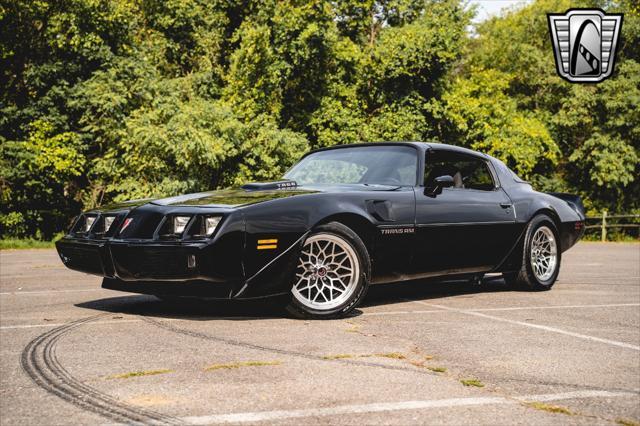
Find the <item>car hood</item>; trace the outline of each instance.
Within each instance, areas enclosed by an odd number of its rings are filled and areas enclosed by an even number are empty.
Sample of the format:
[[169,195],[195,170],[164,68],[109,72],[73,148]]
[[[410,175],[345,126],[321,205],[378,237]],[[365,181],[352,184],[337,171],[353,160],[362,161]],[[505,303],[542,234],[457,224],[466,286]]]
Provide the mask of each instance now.
[[151,201],[153,204],[165,206],[202,206],[211,207],[215,206],[234,207],[252,204],[281,198],[285,198],[313,193],[318,191],[313,191],[295,188],[297,189],[286,189],[251,191],[240,189],[227,189],[183,195],[159,199]]
[[323,185],[305,186],[283,189],[259,190],[246,190],[241,188],[210,191],[157,199],[140,199],[104,206],[99,210],[112,210],[134,208],[149,203],[162,206],[223,207],[229,208],[243,206],[278,199],[324,192],[392,191],[398,189],[398,186],[378,185]]

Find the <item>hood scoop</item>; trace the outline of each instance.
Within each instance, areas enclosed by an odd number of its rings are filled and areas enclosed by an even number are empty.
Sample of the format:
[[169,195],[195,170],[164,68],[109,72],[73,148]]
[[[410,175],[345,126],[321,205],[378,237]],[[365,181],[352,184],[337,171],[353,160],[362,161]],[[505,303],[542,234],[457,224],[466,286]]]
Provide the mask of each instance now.
[[292,180],[279,180],[281,181],[265,182],[258,182],[245,184],[241,188],[247,191],[274,190],[283,189],[292,189],[297,187],[297,183]]

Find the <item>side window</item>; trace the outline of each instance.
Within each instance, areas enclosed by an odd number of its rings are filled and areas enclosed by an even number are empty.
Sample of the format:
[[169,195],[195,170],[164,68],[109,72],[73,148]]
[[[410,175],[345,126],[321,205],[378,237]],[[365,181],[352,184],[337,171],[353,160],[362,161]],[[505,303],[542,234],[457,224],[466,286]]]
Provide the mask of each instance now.
[[448,151],[431,151],[427,153],[425,165],[425,187],[434,187],[436,178],[444,175],[448,175],[452,177],[454,181],[454,188],[465,189],[470,189],[490,191],[494,189],[495,185],[491,174],[485,161],[481,159],[466,155]]

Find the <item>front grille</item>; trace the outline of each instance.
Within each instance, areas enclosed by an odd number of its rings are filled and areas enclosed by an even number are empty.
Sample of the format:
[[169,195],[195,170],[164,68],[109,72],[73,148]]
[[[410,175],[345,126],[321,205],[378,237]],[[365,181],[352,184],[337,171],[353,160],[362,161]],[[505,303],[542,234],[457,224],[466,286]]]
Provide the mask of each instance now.
[[126,247],[113,247],[112,252],[115,263],[118,267],[120,274],[135,278],[143,277],[148,278],[183,278],[195,276],[196,272],[195,268],[189,268],[188,261],[189,254],[186,250],[175,247]]
[[127,219],[132,219],[130,224],[125,229],[115,236],[118,238],[125,239],[150,239],[154,238],[156,230],[164,218],[163,214],[155,212],[139,212],[134,210],[128,215]]

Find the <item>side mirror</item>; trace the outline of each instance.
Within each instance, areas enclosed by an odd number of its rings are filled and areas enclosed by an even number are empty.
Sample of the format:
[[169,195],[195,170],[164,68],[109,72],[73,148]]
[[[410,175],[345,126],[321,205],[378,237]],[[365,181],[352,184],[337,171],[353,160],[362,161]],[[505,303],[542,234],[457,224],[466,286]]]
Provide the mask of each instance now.
[[449,175],[443,175],[435,178],[433,186],[425,188],[425,195],[433,197],[441,193],[443,188],[452,187],[455,185],[453,177]]
[[435,179],[436,185],[437,186],[441,188],[450,187],[454,186],[454,179],[452,176],[448,175],[442,175],[444,176],[440,176]]

